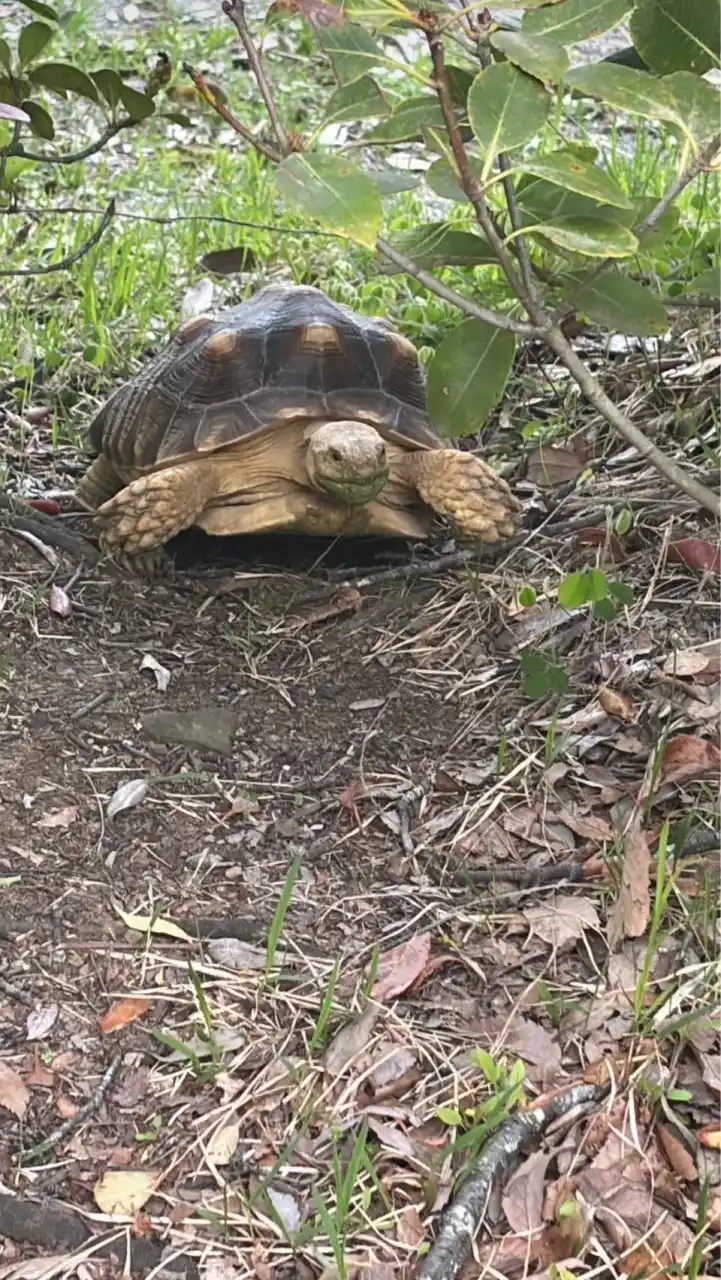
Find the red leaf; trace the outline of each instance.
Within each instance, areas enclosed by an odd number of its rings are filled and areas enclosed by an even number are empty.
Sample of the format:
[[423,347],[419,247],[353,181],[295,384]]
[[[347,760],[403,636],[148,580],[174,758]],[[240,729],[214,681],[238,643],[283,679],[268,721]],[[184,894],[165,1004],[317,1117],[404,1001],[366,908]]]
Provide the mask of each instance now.
[[56,516],[61,514],[62,509],[58,503],[52,499],[41,499],[35,499],[27,500],[27,506],[51,516]]
[[721,752],[715,744],[708,740],[692,735],[676,735],[668,741],[664,752],[660,775],[661,783],[678,782],[683,780],[721,772]]
[[431,933],[423,933],[398,946],[381,956],[379,967],[379,979],[372,990],[372,999],[379,1001],[389,1000],[406,991],[416,980],[423,971],[429,959],[431,946]]
[[105,1034],[123,1027],[143,1016],[149,1011],[151,1001],[143,997],[129,997],[118,1000],[108,1011],[100,1021],[100,1031]]
[[706,541],[698,538],[685,538],[672,543],[668,546],[667,558],[673,562],[683,563],[700,573],[707,571],[721,576],[721,553],[718,548]]

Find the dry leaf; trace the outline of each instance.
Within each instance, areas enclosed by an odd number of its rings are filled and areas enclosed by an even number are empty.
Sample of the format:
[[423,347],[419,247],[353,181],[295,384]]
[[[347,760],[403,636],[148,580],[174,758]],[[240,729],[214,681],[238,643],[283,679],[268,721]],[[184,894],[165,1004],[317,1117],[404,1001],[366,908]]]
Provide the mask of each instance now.
[[678,735],[669,740],[664,751],[659,780],[660,783],[671,783],[721,772],[721,752],[715,744],[708,740],[692,735]]
[[591,546],[603,548],[604,554],[602,560],[610,559],[614,561],[622,561],[625,557],[624,547],[619,538],[611,531],[605,528],[589,527],[577,532],[574,540],[577,546]]
[[698,1181],[698,1175],[695,1160],[679,1137],[667,1126],[659,1124],[656,1130],[660,1145],[664,1152],[674,1172],[681,1178],[687,1181]]
[[55,1101],[57,1111],[62,1120],[66,1120],[74,1118],[78,1113],[80,1109],[80,1104],[75,1102],[65,1094],[59,1094]]
[[78,818],[79,814],[79,810],[77,806],[72,805],[49,814],[43,815],[34,825],[46,829],[51,829],[55,828],[66,829],[70,827]]
[[679,677],[693,677],[694,683],[709,684],[717,681],[721,670],[721,640],[715,639],[708,642],[683,650],[672,652],[662,667],[665,673]]
[[34,1011],[29,1014],[26,1021],[27,1039],[32,1041],[44,1039],[57,1020],[59,1010],[57,1004],[53,1004]]
[[397,1219],[396,1233],[399,1242],[415,1249],[422,1243],[425,1237],[425,1229],[417,1207],[412,1204],[408,1204]]
[[0,1106],[5,1108],[14,1114],[17,1118],[22,1119],[24,1115],[30,1100],[30,1093],[21,1077],[10,1067],[0,1060]]
[[155,659],[153,655],[148,653],[144,655],[140,665],[140,670],[148,670],[152,671],[155,677],[157,687],[160,692],[166,692],[171,678],[171,673],[168,669]]
[[640,817],[636,816],[626,834],[624,842],[624,855],[619,892],[608,918],[608,938],[610,947],[615,951],[624,938],[640,937],[647,927],[650,913],[650,873],[651,857],[647,839],[642,829]]
[[185,293],[180,306],[180,319],[181,323],[209,311],[212,306],[215,291],[213,282],[206,277],[201,279]]
[[302,618],[295,619],[292,624],[293,630],[301,630],[312,626],[333,617],[360,610],[364,602],[361,592],[355,587],[345,587],[334,595],[328,602],[321,604],[304,614]]
[[384,1089],[407,1074],[416,1064],[417,1059],[415,1053],[409,1049],[384,1040],[375,1050],[372,1080],[375,1090]]
[[128,997],[117,1000],[100,1020],[99,1027],[101,1033],[105,1034],[126,1026],[139,1018],[143,1017],[149,1010],[151,1006],[150,1000],[144,997]]
[[587,898],[559,894],[555,899],[541,906],[528,908],[522,913],[531,926],[534,934],[549,945],[555,950],[568,943],[578,940],[588,927],[599,931],[600,923],[596,909],[592,901]]
[[599,702],[607,714],[613,717],[630,723],[634,721],[637,713],[634,703],[627,695],[607,687],[600,690],[598,697]]
[[576,479],[586,467],[587,457],[582,451],[564,447],[542,445],[530,452],[527,461],[527,479],[541,488],[551,488]]
[[116,906],[116,910],[128,928],[141,932],[165,935],[189,942],[194,941],[180,926],[162,917],[155,918],[149,915],[134,915],[123,911],[120,907]]
[[560,1067],[562,1057],[561,1048],[556,1039],[545,1028],[535,1021],[516,1015],[508,1027],[507,1044],[525,1063],[551,1069]]
[[376,1000],[385,1001],[392,999],[406,991],[416,980],[422,972],[429,960],[431,947],[431,935],[427,932],[416,936],[385,953],[380,957],[379,968],[379,978],[373,989],[372,998]]
[[721,1151],[721,1123],[717,1122],[703,1126],[698,1132],[697,1136],[700,1143],[704,1146],[712,1150]]
[[696,538],[687,538],[670,543],[667,552],[667,559],[673,562],[684,564],[700,573],[707,571],[717,575],[721,574],[721,554],[718,548],[704,540]]
[[106,814],[107,819],[111,820],[122,812],[138,805],[145,799],[148,793],[148,784],[142,780],[130,780],[117,788],[107,805]]
[[51,612],[60,617],[66,619],[70,617],[73,611],[70,599],[64,589],[54,584],[50,590],[48,600],[48,605]]
[[96,1203],[102,1212],[109,1214],[120,1214],[132,1217],[151,1197],[160,1179],[160,1175],[144,1171],[108,1170],[93,1188],[93,1195]]
[[362,1054],[368,1044],[374,1024],[380,1011],[376,1005],[370,1003],[361,1016],[341,1029],[326,1051],[324,1059],[326,1070],[333,1075],[339,1075]]
[[534,1231],[543,1225],[543,1207],[546,1171],[552,1157],[550,1152],[536,1151],[522,1164],[508,1182],[503,1197],[503,1209],[512,1232],[521,1233]]
[[212,1163],[217,1166],[224,1166],[229,1164],[235,1154],[238,1146],[240,1131],[240,1121],[236,1119],[220,1127],[213,1135],[207,1145],[207,1155]]
[[271,1185],[266,1188],[267,1197],[274,1207],[286,1230],[290,1234],[294,1234],[300,1228],[302,1217],[299,1206],[295,1198],[288,1192],[274,1187]]
[[231,938],[219,938],[209,941],[207,949],[209,955],[215,963],[230,969],[259,971],[265,969],[267,960],[266,951],[255,947],[239,939]]

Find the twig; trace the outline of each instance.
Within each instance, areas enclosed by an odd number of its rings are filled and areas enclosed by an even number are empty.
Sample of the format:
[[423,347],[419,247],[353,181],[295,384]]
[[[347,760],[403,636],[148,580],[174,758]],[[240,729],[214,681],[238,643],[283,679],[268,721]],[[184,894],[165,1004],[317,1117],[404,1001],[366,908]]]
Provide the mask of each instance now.
[[11,276],[33,276],[48,275],[68,268],[74,265],[89,253],[98,243],[111,222],[115,213],[115,200],[111,199],[97,227],[90,237],[79,248],[56,263],[31,268],[15,269],[0,269],[0,276],[6,277]]
[[517,321],[504,314],[482,306],[465,297],[443,283],[430,273],[416,265],[413,261],[382,238],[377,238],[376,248],[395,265],[416,279],[432,293],[455,306],[469,316],[482,320],[498,328],[528,337],[540,337],[544,330],[523,321]]
[[[306,235],[339,240],[345,239],[338,233],[307,227],[284,227],[278,224],[269,224],[212,214],[193,214],[170,216],[139,214],[124,211],[116,206],[114,218],[168,226],[188,222],[216,223],[287,235]],[[68,206],[49,207],[40,211],[16,210],[15,216],[31,216],[39,219],[46,216],[63,214],[102,215],[104,211],[94,207],[68,205]],[[7,211],[6,216],[12,216],[11,211]]]
[[247,24],[243,0],[223,0],[222,9],[235,27],[243,45],[265,104],[281,153],[288,156],[292,150],[288,136],[277,109],[272,91],[266,77],[260,56]]
[[696,156],[643,220],[638,225],[634,230],[634,234],[640,236],[653,229],[670,207],[681,192],[706,168],[710,165],[721,145],[721,133],[717,133],[707,145]]
[[27,150],[22,146],[10,147],[9,154],[31,160],[39,163],[55,165],[70,165],[86,159],[100,151],[117,133],[138,123],[127,116],[108,126],[96,140],[78,152],[66,154],[49,152],[32,152]]
[[56,517],[50,517],[32,509],[32,515],[24,502],[17,500],[6,494],[0,493],[0,528],[24,530],[45,542],[62,550],[79,560],[83,560],[95,565],[102,559],[101,554],[91,542],[65,529]]
[[111,1086],[119,1073],[123,1056],[119,1054],[114,1057],[102,1078],[97,1088],[87,1102],[72,1116],[50,1134],[48,1138],[32,1147],[21,1151],[23,1164],[35,1161],[54,1149],[82,1124],[92,1114],[98,1110]]
[[486,1144],[458,1194],[444,1216],[438,1236],[418,1273],[419,1280],[456,1280],[469,1258],[473,1243],[495,1183],[511,1171],[528,1143],[543,1133],[552,1122],[579,1108],[588,1110],[606,1094],[605,1086],[583,1084],[571,1088],[565,1093],[549,1099],[544,1105],[512,1115]]
[[182,66],[185,73],[189,76],[202,99],[238,134],[271,162],[278,164],[281,159],[279,153],[254,136],[251,130],[232,113],[216,96],[201,73],[196,70],[187,62],[183,62]]

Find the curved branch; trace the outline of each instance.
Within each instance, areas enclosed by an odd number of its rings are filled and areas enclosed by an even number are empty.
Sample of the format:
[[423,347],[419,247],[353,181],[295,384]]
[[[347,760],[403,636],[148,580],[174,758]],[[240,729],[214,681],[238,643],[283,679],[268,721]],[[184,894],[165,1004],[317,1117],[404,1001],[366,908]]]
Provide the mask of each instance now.
[[47,275],[64,270],[74,265],[84,257],[100,240],[111,222],[115,212],[115,202],[113,198],[108,205],[99,224],[88,240],[83,243],[79,248],[58,262],[33,268],[11,269],[0,269],[0,276],[4,277],[17,276],[25,277]]
[[82,161],[97,153],[117,134],[121,131],[139,123],[129,117],[125,117],[108,126],[98,138],[79,152],[66,154],[30,152],[21,145],[15,148],[11,148],[9,154],[40,163],[60,165],[68,165]]

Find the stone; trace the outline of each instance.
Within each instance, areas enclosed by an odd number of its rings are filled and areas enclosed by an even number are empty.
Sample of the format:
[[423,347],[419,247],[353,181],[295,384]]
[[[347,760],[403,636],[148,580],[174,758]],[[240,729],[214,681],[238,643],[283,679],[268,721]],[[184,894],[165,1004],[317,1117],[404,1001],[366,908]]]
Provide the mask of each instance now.
[[214,707],[203,707],[187,711],[160,711],[146,714],[142,718],[143,729],[154,741],[167,744],[178,744],[227,756],[232,754],[234,737],[239,727],[239,715],[228,708]]

